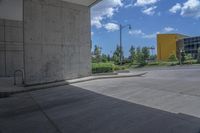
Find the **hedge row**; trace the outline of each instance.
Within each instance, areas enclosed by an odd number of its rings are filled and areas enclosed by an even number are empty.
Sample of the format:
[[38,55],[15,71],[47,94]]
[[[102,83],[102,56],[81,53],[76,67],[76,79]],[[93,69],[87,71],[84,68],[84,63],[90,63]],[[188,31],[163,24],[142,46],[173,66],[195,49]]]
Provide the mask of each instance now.
[[114,70],[114,64],[110,63],[92,63],[92,73],[104,73],[113,72]]
[[112,63],[92,63],[92,73],[106,73],[115,71],[119,70],[123,70],[127,68],[124,66],[119,66],[115,65]]

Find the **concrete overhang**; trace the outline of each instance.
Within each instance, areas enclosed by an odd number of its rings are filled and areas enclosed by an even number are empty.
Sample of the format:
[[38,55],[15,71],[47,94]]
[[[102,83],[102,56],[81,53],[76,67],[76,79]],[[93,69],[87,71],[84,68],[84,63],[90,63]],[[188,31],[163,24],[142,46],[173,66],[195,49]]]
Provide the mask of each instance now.
[[78,4],[91,7],[92,6],[101,1],[103,0],[63,0],[61,1],[66,1],[72,3]]

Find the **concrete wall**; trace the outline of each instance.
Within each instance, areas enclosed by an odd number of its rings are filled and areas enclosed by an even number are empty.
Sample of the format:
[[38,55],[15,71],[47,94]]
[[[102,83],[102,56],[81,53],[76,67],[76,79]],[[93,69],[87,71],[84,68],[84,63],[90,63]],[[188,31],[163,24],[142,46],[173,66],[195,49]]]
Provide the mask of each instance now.
[[25,60],[25,84],[33,84],[51,82],[80,77],[86,76],[90,75],[91,71],[90,56],[91,43],[90,30],[90,11],[89,7],[73,4],[65,2],[58,0],[24,0],[24,26]]
[[4,19],[0,19],[0,76],[13,76],[15,70],[19,69],[23,69],[23,26],[22,21],[8,20]]

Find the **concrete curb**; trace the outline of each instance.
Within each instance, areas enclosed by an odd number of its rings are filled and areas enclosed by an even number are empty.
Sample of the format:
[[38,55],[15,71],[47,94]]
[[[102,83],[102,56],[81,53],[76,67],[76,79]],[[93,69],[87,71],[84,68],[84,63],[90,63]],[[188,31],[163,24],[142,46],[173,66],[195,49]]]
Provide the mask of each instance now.
[[148,73],[146,72],[142,72],[144,73],[132,74],[123,74],[107,75],[93,76],[82,78],[70,80],[68,80],[60,82],[50,83],[48,84],[38,85],[26,87],[23,88],[25,89],[14,91],[4,92],[0,92],[0,98],[3,98],[8,97],[13,94],[23,93],[26,92],[30,92],[38,90],[51,88],[56,87],[77,83],[89,81],[101,79],[119,78],[138,77],[142,76]]
[[121,75],[114,75],[100,76],[91,76],[93,77],[86,79],[78,80],[74,79],[76,80],[68,80],[68,83],[71,84],[82,82],[90,81],[94,80],[103,79],[118,78],[122,78],[133,77],[139,77],[144,75],[148,73],[146,72],[142,72],[144,73],[134,74],[127,74],[123,75],[125,74]]

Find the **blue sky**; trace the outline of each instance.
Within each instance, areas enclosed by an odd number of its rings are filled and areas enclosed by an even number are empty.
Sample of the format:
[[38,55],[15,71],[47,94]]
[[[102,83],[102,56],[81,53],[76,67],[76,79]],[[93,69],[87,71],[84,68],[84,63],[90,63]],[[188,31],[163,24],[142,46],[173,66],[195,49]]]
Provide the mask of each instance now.
[[104,0],[95,6],[91,10],[92,40],[93,46],[97,45],[102,47],[102,52],[107,54],[111,54],[119,43],[119,28],[117,24],[123,24],[121,25],[131,24],[133,29],[129,30],[127,28],[123,30],[123,47],[126,57],[130,53],[128,52],[131,45],[138,47],[147,46],[151,47],[152,46],[156,48],[156,34],[161,33],[179,33],[191,36],[196,36],[200,35],[199,24],[200,26],[200,0]]

